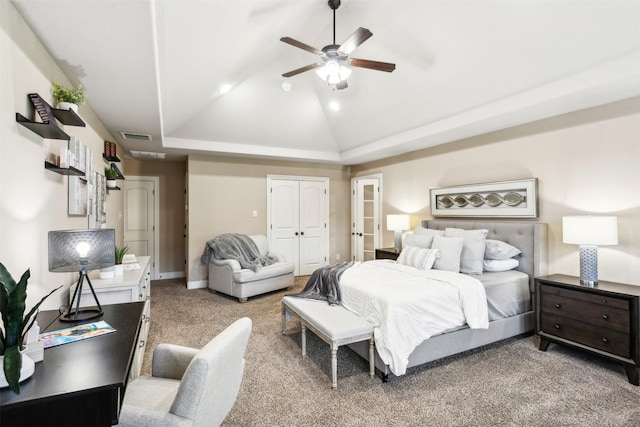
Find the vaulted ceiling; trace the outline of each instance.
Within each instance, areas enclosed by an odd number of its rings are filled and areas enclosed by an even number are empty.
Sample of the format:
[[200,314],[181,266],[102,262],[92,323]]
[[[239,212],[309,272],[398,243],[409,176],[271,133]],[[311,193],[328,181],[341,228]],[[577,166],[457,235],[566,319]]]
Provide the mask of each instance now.
[[[125,150],[164,152],[172,159],[192,153],[249,156],[342,164],[356,164],[441,144],[535,120],[640,95],[640,1],[486,1],[482,0],[406,1],[343,0],[336,14],[336,43],[341,44],[358,27],[366,27],[374,34],[350,56],[395,63],[398,67],[391,73],[354,68],[346,90],[334,90],[310,71],[285,79],[283,73],[318,61],[315,55],[279,41],[285,35],[319,49],[332,43],[332,12],[325,0],[227,0],[11,0],[74,85],[81,82],[88,91],[88,103]],[[151,135],[152,141],[122,139],[121,132]],[[231,84],[231,91],[220,95],[219,89],[225,83]],[[330,101],[339,102],[339,112],[329,108]],[[291,82],[291,91],[283,91],[282,82]]]

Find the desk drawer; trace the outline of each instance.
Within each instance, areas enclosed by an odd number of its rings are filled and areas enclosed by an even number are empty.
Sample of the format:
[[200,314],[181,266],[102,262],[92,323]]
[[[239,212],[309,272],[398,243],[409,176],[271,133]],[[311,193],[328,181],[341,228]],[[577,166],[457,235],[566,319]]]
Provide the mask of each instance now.
[[541,328],[542,332],[595,348],[627,358],[631,358],[630,345],[630,339],[629,334],[607,328],[590,325],[582,321],[554,314],[548,313],[543,316],[541,320]]
[[598,303],[592,303],[562,296],[546,294],[541,294],[541,309],[543,313],[552,314],[586,322],[593,325],[600,327],[615,329],[621,332],[629,333],[630,329],[630,313],[628,309],[626,310],[605,305]]

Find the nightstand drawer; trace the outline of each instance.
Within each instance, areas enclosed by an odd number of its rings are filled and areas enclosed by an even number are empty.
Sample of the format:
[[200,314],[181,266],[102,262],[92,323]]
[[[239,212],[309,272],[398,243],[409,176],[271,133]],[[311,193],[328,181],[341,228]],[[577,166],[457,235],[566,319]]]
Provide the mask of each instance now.
[[628,309],[615,308],[607,305],[590,303],[567,297],[542,293],[540,297],[542,312],[574,319],[600,327],[615,329],[628,334],[630,330],[630,313]]
[[551,285],[541,284],[540,287],[541,297],[547,294],[566,297],[595,304],[599,304],[622,309],[629,310],[629,301],[628,299],[605,296],[590,293],[586,292],[573,290]]
[[566,317],[553,314],[546,314],[541,320],[541,332],[570,340],[574,342],[598,349],[627,358],[631,358],[630,347],[629,334],[610,329],[603,327],[596,327],[586,324],[582,321],[573,319]]

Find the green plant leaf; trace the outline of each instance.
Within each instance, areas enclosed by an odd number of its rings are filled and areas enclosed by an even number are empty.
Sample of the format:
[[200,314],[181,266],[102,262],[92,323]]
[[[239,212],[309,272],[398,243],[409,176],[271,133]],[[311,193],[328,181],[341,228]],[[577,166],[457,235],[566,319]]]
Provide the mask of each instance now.
[[26,301],[27,293],[26,291],[28,279],[30,278],[30,271],[28,268],[23,274],[20,280],[16,285],[12,292],[9,292],[8,297],[8,302],[6,310],[6,320],[5,325],[6,343],[5,345],[7,349],[16,345],[22,345],[19,341],[22,334],[22,326],[23,316],[26,306]]
[[22,365],[22,356],[18,347],[18,346],[7,347],[4,357],[3,368],[7,382],[11,390],[13,390],[16,394],[20,394],[19,383],[20,372]]

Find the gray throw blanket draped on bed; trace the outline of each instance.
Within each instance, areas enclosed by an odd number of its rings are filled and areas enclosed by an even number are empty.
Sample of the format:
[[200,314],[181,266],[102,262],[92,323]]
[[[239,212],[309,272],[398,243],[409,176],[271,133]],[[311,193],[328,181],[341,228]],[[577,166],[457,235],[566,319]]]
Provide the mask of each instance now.
[[331,266],[326,266],[318,269],[313,272],[303,290],[299,293],[289,295],[292,296],[312,299],[325,300],[331,305],[341,305],[341,300],[339,282],[340,277],[343,272],[354,264],[352,260],[349,262],[345,262]]
[[256,243],[247,235],[232,233],[218,235],[207,242],[201,258],[202,263],[209,264],[211,257],[222,260],[229,259],[233,259],[237,260],[243,269],[249,269],[253,271],[258,271],[261,267],[273,264],[276,260],[269,256],[261,256]]

